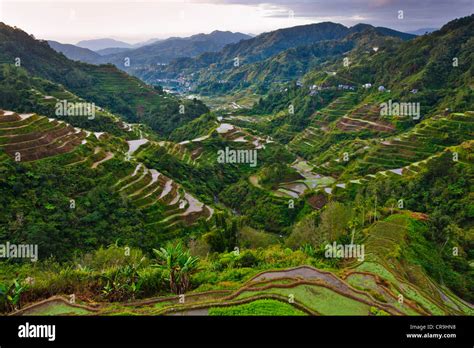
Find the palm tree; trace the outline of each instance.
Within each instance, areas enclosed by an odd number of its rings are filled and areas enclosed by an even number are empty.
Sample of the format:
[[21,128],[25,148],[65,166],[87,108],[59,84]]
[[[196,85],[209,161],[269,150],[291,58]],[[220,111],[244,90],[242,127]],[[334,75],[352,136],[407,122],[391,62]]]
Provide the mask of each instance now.
[[169,279],[171,291],[177,294],[184,294],[189,289],[190,281],[190,275],[197,271],[199,258],[191,256],[188,250],[183,249],[181,242],[174,246],[171,244],[164,248],[160,248],[160,250],[154,249],[153,250],[157,257],[158,264],[152,265],[169,273]]

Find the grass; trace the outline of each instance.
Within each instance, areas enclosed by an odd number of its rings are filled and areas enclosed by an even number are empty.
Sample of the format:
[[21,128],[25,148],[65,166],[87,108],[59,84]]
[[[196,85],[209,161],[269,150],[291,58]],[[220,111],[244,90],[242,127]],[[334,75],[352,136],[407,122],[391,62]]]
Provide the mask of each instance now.
[[307,314],[295,308],[289,304],[280,301],[268,299],[263,300],[257,300],[250,303],[240,305],[225,307],[213,307],[209,309],[209,315],[212,316],[303,316]]
[[357,165],[352,166],[345,174],[346,176],[363,175],[376,172],[381,169],[392,169],[405,166],[415,162],[421,161],[442,151],[447,147],[459,144],[471,138],[474,128],[471,115],[467,113],[462,116],[459,114],[452,114],[444,118],[435,118],[425,119],[412,129],[402,134],[399,134],[389,138],[390,144],[384,143],[380,143],[372,147],[364,157],[357,159]]
[[[395,291],[401,291],[404,296],[416,302],[434,315],[446,315],[445,311],[442,310],[442,306],[435,301],[437,297],[436,290],[430,285],[426,276],[420,268],[410,267],[408,270],[403,264],[398,261],[401,257],[400,250],[406,250],[407,247],[406,242],[407,234],[410,228],[415,228],[412,222],[406,216],[398,215],[392,215],[384,221],[380,221],[370,229],[370,234],[366,243],[369,254],[368,259],[356,268],[359,271],[365,271],[377,274],[388,281],[393,285],[397,284],[398,289]],[[416,240],[411,239],[411,248],[415,247]],[[417,291],[413,286],[424,290],[425,294]],[[411,277],[410,281],[406,278],[406,274],[410,274]],[[421,230],[416,230],[415,235],[421,234]],[[388,264],[380,263],[380,260],[386,260]],[[403,282],[399,281],[395,275],[404,280]],[[390,266],[390,270],[386,268]]]
[[86,315],[92,313],[86,309],[70,306],[62,302],[53,302],[55,303],[46,304],[39,307],[31,309],[32,310],[27,311],[25,315],[45,316],[66,315]]
[[426,309],[430,311],[433,315],[445,315],[447,314],[431,301],[427,299],[427,298],[411,288],[412,287],[406,286],[402,286],[403,288],[403,293],[410,299],[415,301]]
[[380,301],[389,303],[404,313],[408,315],[419,315],[419,313],[414,310],[410,307],[399,303],[397,299],[389,298],[388,295],[383,295],[377,290],[378,286],[372,277],[368,278],[364,275],[360,274],[352,274],[347,280],[352,286],[358,289],[369,293],[376,299],[380,300]]
[[[323,287],[311,285],[301,285],[291,288],[272,288],[261,292],[261,294],[270,293],[284,296],[288,298],[293,295],[295,301],[323,315],[368,315],[370,310],[370,306],[366,304],[341,295],[329,289]],[[254,291],[246,291],[239,295],[237,299],[245,298],[259,294]]]

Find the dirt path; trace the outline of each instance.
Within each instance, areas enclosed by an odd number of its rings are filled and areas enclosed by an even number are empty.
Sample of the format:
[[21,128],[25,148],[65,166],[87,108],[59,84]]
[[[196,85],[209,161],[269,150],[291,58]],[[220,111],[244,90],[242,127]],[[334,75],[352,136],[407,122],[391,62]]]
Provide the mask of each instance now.
[[106,155],[106,157],[99,161],[94,163],[92,163],[94,164],[90,167],[94,169],[98,167],[97,166],[104,162],[105,162],[113,158],[114,156],[114,154],[110,152],[109,151]]

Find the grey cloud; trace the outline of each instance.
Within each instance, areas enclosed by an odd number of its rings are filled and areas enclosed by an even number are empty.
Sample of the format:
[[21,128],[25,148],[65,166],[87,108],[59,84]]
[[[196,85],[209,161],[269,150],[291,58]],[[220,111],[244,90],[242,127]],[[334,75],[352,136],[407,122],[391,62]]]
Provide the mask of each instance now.
[[[378,26],[384,26],[406,31],[426,27],[440,27],[452,19],[466,16],[474,13],[474,0],[468,0],[364,0],[268,0],[264,1],[254,0],[193,0],[198,2],[249,5],[254,6],[260,5],[265,15],[272,17],[288,17],[288,11],[293,11],[295,17],[302,17],[320,21],[329,20],[342,23],[348,26],[363,22]],[[399,10],[403,11],[404,19],[398,19]]]

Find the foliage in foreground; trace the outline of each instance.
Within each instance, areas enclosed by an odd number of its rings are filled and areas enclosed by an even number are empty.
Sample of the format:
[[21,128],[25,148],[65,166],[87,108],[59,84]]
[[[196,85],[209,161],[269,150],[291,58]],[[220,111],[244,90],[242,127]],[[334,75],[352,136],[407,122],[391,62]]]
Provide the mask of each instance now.
[[159,263],[154,266],[162,270],[165,270],[168,276],[171,292],[178,294],[183,294],[190,288],[190,276],[197,271],[199,258],[191,256],[189,250],[184,249],[181,243],[179,243],[175,246],[169,244],[166,248],[154,249],[154,251]]

